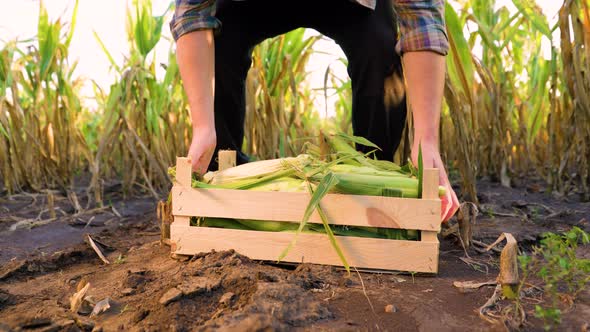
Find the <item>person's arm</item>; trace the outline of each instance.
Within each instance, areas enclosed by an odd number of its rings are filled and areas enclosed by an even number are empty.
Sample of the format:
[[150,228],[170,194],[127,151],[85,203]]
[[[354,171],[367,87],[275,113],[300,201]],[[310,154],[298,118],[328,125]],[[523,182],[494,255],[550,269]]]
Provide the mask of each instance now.
[[191,158],[193,171],[204,174],[207,169],[213,155],[216,145],[216,136],[214,116],[214,48],[213,31],[219,27],[219,23],[215,17],[215,1],[201,0],[176,0],[175,12],[170,25],[171,32],[177,44],[177,59],[180,73],[191,111],[192,131],[191,145],[188,152],[188,157]]
[[449,181],[439,150],[439,135],[440,113],[442,106],[446,65],[444,56],[448,53],[448,41],[444,24],[444,0],[393,0],[400,24],[401,38],[397,46],[398,51],[402,56],[409,104],[412,110],[414,129],[412,152],[412,160],[416,165],[420,146],[422,151],[424,166],[438,168],[440,172],[440,184],[446,188],[446,194],[442,201],[442,221],[448,221],[456,212],[459,207],[458,199]]
[[192,129],[192,138],[187,157],[191,158],[193,170],[201,175],[205,173],[213,155],[216,145],[216,134],[214,118],[214,55],[213,34],[211,30],[199,30],[183,35],[177,42],[177,59],[180,73],[191,111]]
[[407,84],[408,99],[412,109],[414,129],[412,152],[412,161],[417,164],[419,147],[422,151],[424,167],[438,168],[440,172],[440,184],[446,188],[446,194],[442,201],[442,219],[447,222],[455,213],[459,207],[458,199],[449,181],[439,150],[439,128],[445,70],[445,61],[443,56],[430,52],[408,52],[403,55],[404,72]]

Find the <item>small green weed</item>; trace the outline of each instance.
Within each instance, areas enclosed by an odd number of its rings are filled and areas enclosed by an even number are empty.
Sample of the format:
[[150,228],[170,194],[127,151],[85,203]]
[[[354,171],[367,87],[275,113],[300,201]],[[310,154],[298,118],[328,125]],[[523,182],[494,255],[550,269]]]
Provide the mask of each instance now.
[[114,262],[116,264],[121,264],[125,263],[126,259],[122,254],[119,254],[117,258]]
[[545,295],[548,299],[544,305],[535,305],[535,316],[543,320],[546,330],[552,329],[561,323],[560,297],[569,297],[573,300],[587,285],[590,281],[590,259],[577,258],[576,253],[580,244],[587,246],[590,242],[590,235],[578,227],[575,227],[563,234],[545,233],[539,246],[534,247],[530,256],[524,255],[519,257],[520,266],[523,272],[523,277],[521,283],[521,288],[528,276],[533,275],[542,279]]

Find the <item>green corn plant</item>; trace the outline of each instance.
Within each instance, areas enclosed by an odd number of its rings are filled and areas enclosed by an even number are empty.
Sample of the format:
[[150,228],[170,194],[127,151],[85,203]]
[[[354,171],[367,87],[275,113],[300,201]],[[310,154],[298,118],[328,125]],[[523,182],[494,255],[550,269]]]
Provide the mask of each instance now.
[[167,173],[168,166],[172,164],[177,156],[184,155],[188,149],[190,124],[186,98],[182,89],[178,67],[173,50],[170,50],[164,78],[159,80],[156,76],[156,64],[154,48],[161,38],[163,19],[170,8],[161,16],[153,16],[151,0],[133,1],[133,8],[127,8],[127,27],[130,49],[130,55],[121,66],[116,64],[106,46],[96,34],[95,36],[116,72],[117,80],[110,88],[109,94],[100,97],[104,112],[100,129],[103,133],[94,159],[93,178],[89,190],[93,191],[97,202],[101,202],[101,179],[113,177],[122,178],[124,193],[131,193],[138,187],[146,190],[156,198],[169,187],[170,183]]
[[[511,175],[521,176],[533,171],[543,175],[546,166],[547,124],[552,102],[549,79],[557,74],[557,53],[554,49],[551,60],[544,59],[542,53],[542,43],[544,39],[550,42],[552,30],[534,1],[513,1],[518,10],[515,14],[503,7],[493,10],[496,1],[488,0],[461,1],[458,12],[448,3],[446,7],[447,28],[451,49],[447,61],[447,80],[445,86],[446,105],[441,123],[441,144],[443,152],[450,164],[457,168],[462,177],[463,191],[469,194],[465,198],[475,201],[475,183],[478,176],[489,175],[509,186]],[[481,56],[471,53],[477,44],[480,48]],[[468,22],[474,26],[466,35],[464,28]]]
[[25,189],[37,191],[48,188],[54,188],[66,191],[72,189],[76,175],[85,169],[92,156],[81,131],[81,119],[82,107],[78,96],[82,81],[74,77],[76,63],[69,63],[68,56],[69,47],[75,28],[78,4],[76,0],[69,26],[62,23],[61,18],[51,22],[42,0],[39,5],[39,13],[37,35],[32,44],[28,42],[26,49],[21,49],[16,42],[7,43],[1,53],[0,68],[0,127],[0,149],[2,153],[0,169],[5,188],[11,193]]
[[252,65],[247,76],[246,97],[247,111],[245,123],[245,134],[244,151],[258,159],[266,159],[279,157],[282,149],[284,155],[292,155],[298,153],[304,143],[304,138],[313,136],[319,117],[313,110],[313,102],[311,90],[304,82],[306,75],[305,66],[312,52],[312,47],[319,36],[304,37],[305,29],[298,29],[271,39],[265,40],[254,49],[252,59]]
[[588,96],[590,89],[590,80],[585,74],[590,64],[590,41],[588,37],[588,25],[590,21],[590,5],[587,0],[566,0],[560,10],[559,15],[559,26],[561,37],[561,79],[563,85],[560,91],[563,96],[559,102],[552,103],[555,108],[551,118],[549,132],[551,152],[554,153],[550,176],[552,187],[564,193],[572,187],[578,187],[586,200],[590,199],[589,184],[589,168],[590,150],[587,146],[590,136],[590,100]]
[[[445,12],[448,30],[450,53],[447,59],[447,79],[445,85],[445,100],[450,110],[446,114],[451,118],[453,136],[449,136],[443,129],[442,150],[451,145],[459,148],[454,152],[457,166],[461,174],[463,191],[467,200],[477,202],[476,189],[475,190],[477,167],[474,163],[475,159],[475,147],[477,127],[477,120],[475,116],[474,63],[462,31],[463,22],[450,5],[446,4]],[[445,139],[447,136],[455,140]]]

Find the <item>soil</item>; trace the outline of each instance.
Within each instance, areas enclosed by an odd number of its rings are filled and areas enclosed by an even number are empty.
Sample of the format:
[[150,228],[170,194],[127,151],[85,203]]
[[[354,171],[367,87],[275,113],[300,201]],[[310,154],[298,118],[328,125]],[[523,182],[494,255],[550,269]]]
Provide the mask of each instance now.
[[[347,273],[340,268],[308,264],[296,265],[278,265],[255,261],[233,251],[203,253],[193,257],[171,257],[169,247],[161,243],[154,199],[145,197],[123,198],[114,192],[107,195],[108,208],[77,212],[65,195],[55,193],[53,199],[54,218],[48,211],[48,195],[0,196],[0,331],[283,331],[500,331],[509,330],[543,331],[543,321],[534,317],[534,305],[544,303],[542,291],[533,287],[522,303],[527,319],[518,327],[510,313],[515,303],[504,299],[491,308],[486,319],[480,317],[479,310],[494,293],[494,284],[464,292],[453,285],[455,281],[494,282],[498,273],[499,252],[469,249],[466,253],[455,235],[442,232],[439,271],[436,276],[401,273]],[[516,237],[523,253],[538,242],[543,232],[561,232],[576,226],[590,232],[590,205],[570,197],[557,197],[543,191],[543,186],[529,183],[511,189],[488,181],[479,183],[481,208],[474,227],[474,240],[490,245],[502,232],[510,232]],[[590,292],[586,290],[563,307],[562,322],[558,329],[565,331],[586,331],[590,322]],[[86,285],[87,292],[77,311],[70,311],[72,296]],[[89,237],[100,248],[109,264],[102,261],[90,245]],[[579,257],[590,258],[590,249],[582,246]],[[105,310],[93,314],[100,306]]]

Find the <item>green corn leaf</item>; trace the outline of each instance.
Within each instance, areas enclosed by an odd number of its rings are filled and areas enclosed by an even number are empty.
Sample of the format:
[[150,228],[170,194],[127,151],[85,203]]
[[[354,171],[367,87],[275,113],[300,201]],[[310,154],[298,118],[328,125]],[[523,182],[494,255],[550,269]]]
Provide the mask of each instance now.
[[77,21],[77,16],[78,10],[79,0],[76,0],[70,22],[70,28],[67,35],[66,39],[65,44],[66,49],[69,48],[75,29]]
[[419,180],[418,187],[418,197],[422,197],[423,178],[424,168],[422,151],[421,147],[421,143],[419,143],[418,160],[418,182]]
[[348,134],[341,132],[337,132],[337,136],[350,142],[370,147],[373,147],[379,150],[382,150],[378,146],[367,139],[363,137],[359,136],[348,135]]
[[516,43],[515,37],[517,37],[524,21],[524,18],[522,18],[516,22],[516,24],[508,27],[510,28],[506,30],[503,37],[503,42],[499,49],[500,50],[504,49],[509,43]]
[[[350,267],[340,247],[337,242],[333,232],[328,222],[327,217],[322,209],[320,205],[318,205],[317,208],[318,213],[322,221],[325,230],[332,245],[332,246],[341,260],[346,271],[350,274]],[[312,190],[310,186],[309,190]]]
[[96,40],[99,44],[104,53],[107,57],[112,66],[113,66],[118,73],[122,73],[120,68],[116,63],[114,59],[108,49],[103,42],[99,36],[96,32],[97,31],[93,31],[93,34]]
[[513,0],[514,5],[516,6],[520,13],[522,13],[533,25],[536,29],[544,35],[551,40],[552,36],[551,30],[548,23],[547,18],[543,13],[541,9],[534,0]]
[[[492,0],[472,0],[469,4],[474,14],[482,25],[489,29],[491,27],[495,24],[494,19],[494,12],[490,9],[492,9],[494,4]],[[463,11],[466,12],[465,8]]]
[[457,88],[461,87],[465,95],[469,100],[470,104],[474,106],[474,99],[472,90],[474,86],[474,71],[471,53],[466,40],[463,34],[463,26],[458,15],[450,4],[446,2],[445,9],[445,17],[447,25],[448,35],[450,47],[450,54],[447,58],[448,73],[452,83]]
[[278,259],[279,262],[284,258],[293,247],[296,243],[298,236],[306,225],[314,210],[316,210],[320,203],[321,199],[326,196],[331,189],[338,183],[338,179],[329,171],[322,179],[314,192],[309,185],[308,187],[312,196],[306,208],[303,218],[295,235],[291,242],[280,255]]
[[10,139],[10,137],[8,133],[5,129],[3,125],[2,124],[1,122],[0,125],[0,134],[2,134],[8,139]]
[[[497,36],[492,31],[485,23],[480,20],[478,16],[474,15],[467,15],[467,19],[476,23],[478,28],[477,30],[477,34],[471,34],[469,38],[475,38],[478,34],[482,40],[484,45],[492,49],[497,49],[495,42],[497,40]],[[456,30],[455,33],[459,33]],[[471,46],[471,40],[469,44]]]
[[530,145],[541,128],[544,120],[546,107],[550,102],[546,92],[547,90],[546,84],[549,79],[551,74],[556,72],[557,68],[555,50],[552,50],[552,58],[549,63],[538,55],[533,63],[532,69],[528,71],[533,73],[530,82],[531,90],[531,99],[533,102],[533,106],[527,126],[528,141]]
[[38,46],[40,58],[39,71],[41,81],[45,80],[55,56],[56,51],[59,43],[59,35],[61,28],[60,22],[50,23],[47,11],[42,0],[40,2],[38,24]]

